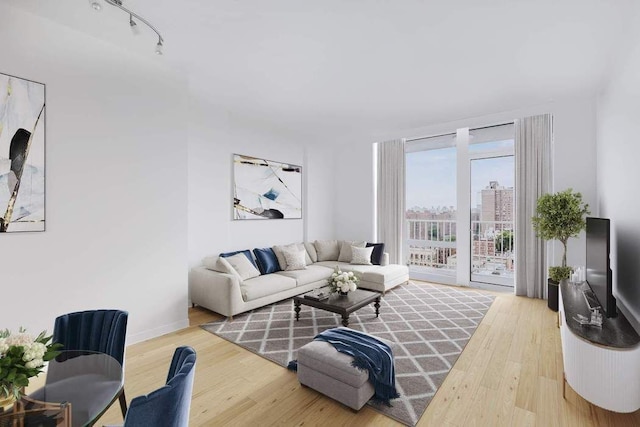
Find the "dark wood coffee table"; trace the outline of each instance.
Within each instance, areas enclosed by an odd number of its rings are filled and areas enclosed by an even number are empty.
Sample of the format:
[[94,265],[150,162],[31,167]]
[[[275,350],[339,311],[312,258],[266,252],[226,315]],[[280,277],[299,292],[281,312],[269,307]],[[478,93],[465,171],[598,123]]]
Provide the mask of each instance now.
[[321,301],[305,298],[304,294],[294,297],[295,312],[296,320],[299,320],[299,314],[301,310],[301,305],[305,305],[342,315],[342,322],[343,326],[347,327],[349,323],[349,315],[359,309],[371,303],[374,303],[377,318],[379,315],[381,293],[359,289],[354,290],[356,291],[349,292],[345,297],[337,294],[332,294],[328,299]]

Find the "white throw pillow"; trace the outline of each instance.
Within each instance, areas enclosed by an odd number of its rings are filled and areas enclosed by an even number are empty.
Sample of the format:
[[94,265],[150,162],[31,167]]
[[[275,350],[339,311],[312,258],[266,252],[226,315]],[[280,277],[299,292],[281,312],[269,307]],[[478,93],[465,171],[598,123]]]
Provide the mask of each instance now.
[[315,248],[317,252],[317,257],[318,261],[337,261],[339,257],[340,247],[337,240],[326,240],[320,241],[316,240],[314,243]]
[[306,249],[296,249],[288,249],[283,252],[287,264],[286,271],[289,271],[306,269]]
[[224,262],[227,262],[232,268],[240,278],[242,281],[259,276],[260,276],[260,272],[246,256],[244,253],[239,253],[232,256],[219,258]]
[[303,243],[293,243],[286,245],[277,245],[272,248],[278,260],[279,265],[281,270],[285,271],[287,266],[286,260],[283,254],[284,251],[292,249],[303,250],[305,251],[305,257],[306,265],[312,264],[313,262],[310,256],[307,252]]
[[202,263],[205,268],[215,271],[223,273],[227,273],[228,274],[233,272],[227,267],[228,263],[226,265],[220,261],[220,257],[216,256],[210,256],[203,258]]
[[295,248],[295,244],[291,244],[287,245],[277,245],[272,247],[278,261],[280,268],[282,271],[286,270],[286,260],[283,254],[283,251],[287,249],[294,248]]
[[[304,243],[297,243],[296,245],[299,250],[304,250],[305,258],[306,265],[310,265],[314,262],[312,258],[311,259],[311,255],[307,249]],[[316,257],[317,259],[317,254]]]
[[351,248],[352,246],[356,247],[360,247],[364,248],[366,246],[366,242],[362,241],[361,242],[341,241],[341,247],[338,260],[339,262],[343,262],[350,263],[352,260],[352,252]]
[[361,247],[352,246],[352,259],[351,264],[367,265],[371,265],[371,255],[374,248],[372,247],[367,247],[363,248]]
[[311,263],[306,263],[309,264],[314,263],[318,261],[317,257],[317,253],[314,244],[311,242],[304,242],[304,246],[308,253],[310,257]]

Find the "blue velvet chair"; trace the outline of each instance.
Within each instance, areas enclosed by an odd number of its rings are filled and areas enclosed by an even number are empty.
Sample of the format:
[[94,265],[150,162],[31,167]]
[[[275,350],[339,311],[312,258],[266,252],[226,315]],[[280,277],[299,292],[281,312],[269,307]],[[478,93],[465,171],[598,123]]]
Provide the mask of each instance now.
[[[64,346],[62,350],[80,350],[101,352],[109,355],[118,361],[124,370],[124,361],[125,343],[128,315],[127,311],[115,310],[90,310],[62,315],[56,318],[53,335],[53,342],[60,343]],[[126,414],[127,406],[124,391],[124,380],[117,395],[119,400],[123,418]]]
[[195,370],[196,354],[194,349],[186,345],[175,350],[167,378],[166,385],[146,395],[134,398],[131,402],[124,421],[124,427],[144,427],[148,426],[171,427],[186,427],[189,423],[189,415]]

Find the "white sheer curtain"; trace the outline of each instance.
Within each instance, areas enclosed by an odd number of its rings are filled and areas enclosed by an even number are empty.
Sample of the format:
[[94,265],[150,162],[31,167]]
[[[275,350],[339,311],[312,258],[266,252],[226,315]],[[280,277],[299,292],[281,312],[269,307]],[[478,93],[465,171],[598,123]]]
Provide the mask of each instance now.
[[536,236],[531,219],[535,214],[538,197],[551,191],[551,174],[552,162],[551,155],[553,135],[553,117],[549,114],[536,116],[515,120],[515,159],[516,163],[515,172],[515,197],[516,225],[515,246],[516,266],[515,289],[516,295],[526,296],[536,298],[547,298],[546,279],[547,275],[546,260],[546,243]]
[[405,139],[384,142],[378,143],[377,158],[377,238],[379,242],[385,243],[385,251],[389,253],[389,263],[404,264],[403,251],[403,236],[405,213]]

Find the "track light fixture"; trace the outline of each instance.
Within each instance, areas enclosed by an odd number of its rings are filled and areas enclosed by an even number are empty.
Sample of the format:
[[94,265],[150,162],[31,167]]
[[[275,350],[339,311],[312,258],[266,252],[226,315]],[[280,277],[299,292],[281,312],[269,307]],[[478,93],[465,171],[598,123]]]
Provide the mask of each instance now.
[[[163,46],[164,40],[162,36],[156,28],[151,23],[141,16],[133,12],[124,6],[123,5],[122,0],[103,0],[108,4],[118,8],[129,15],[129,25],[133,32],[137,34],[139,30],[137,23],[134,18],[138,21],[143,23],[156,33],[158,37],[158,42],[155,50],[156,54],[161,55],[163,54]],[[102,4],[97,0],[89,0],[90,5],[94,10],[99,11],[102,9]]]

